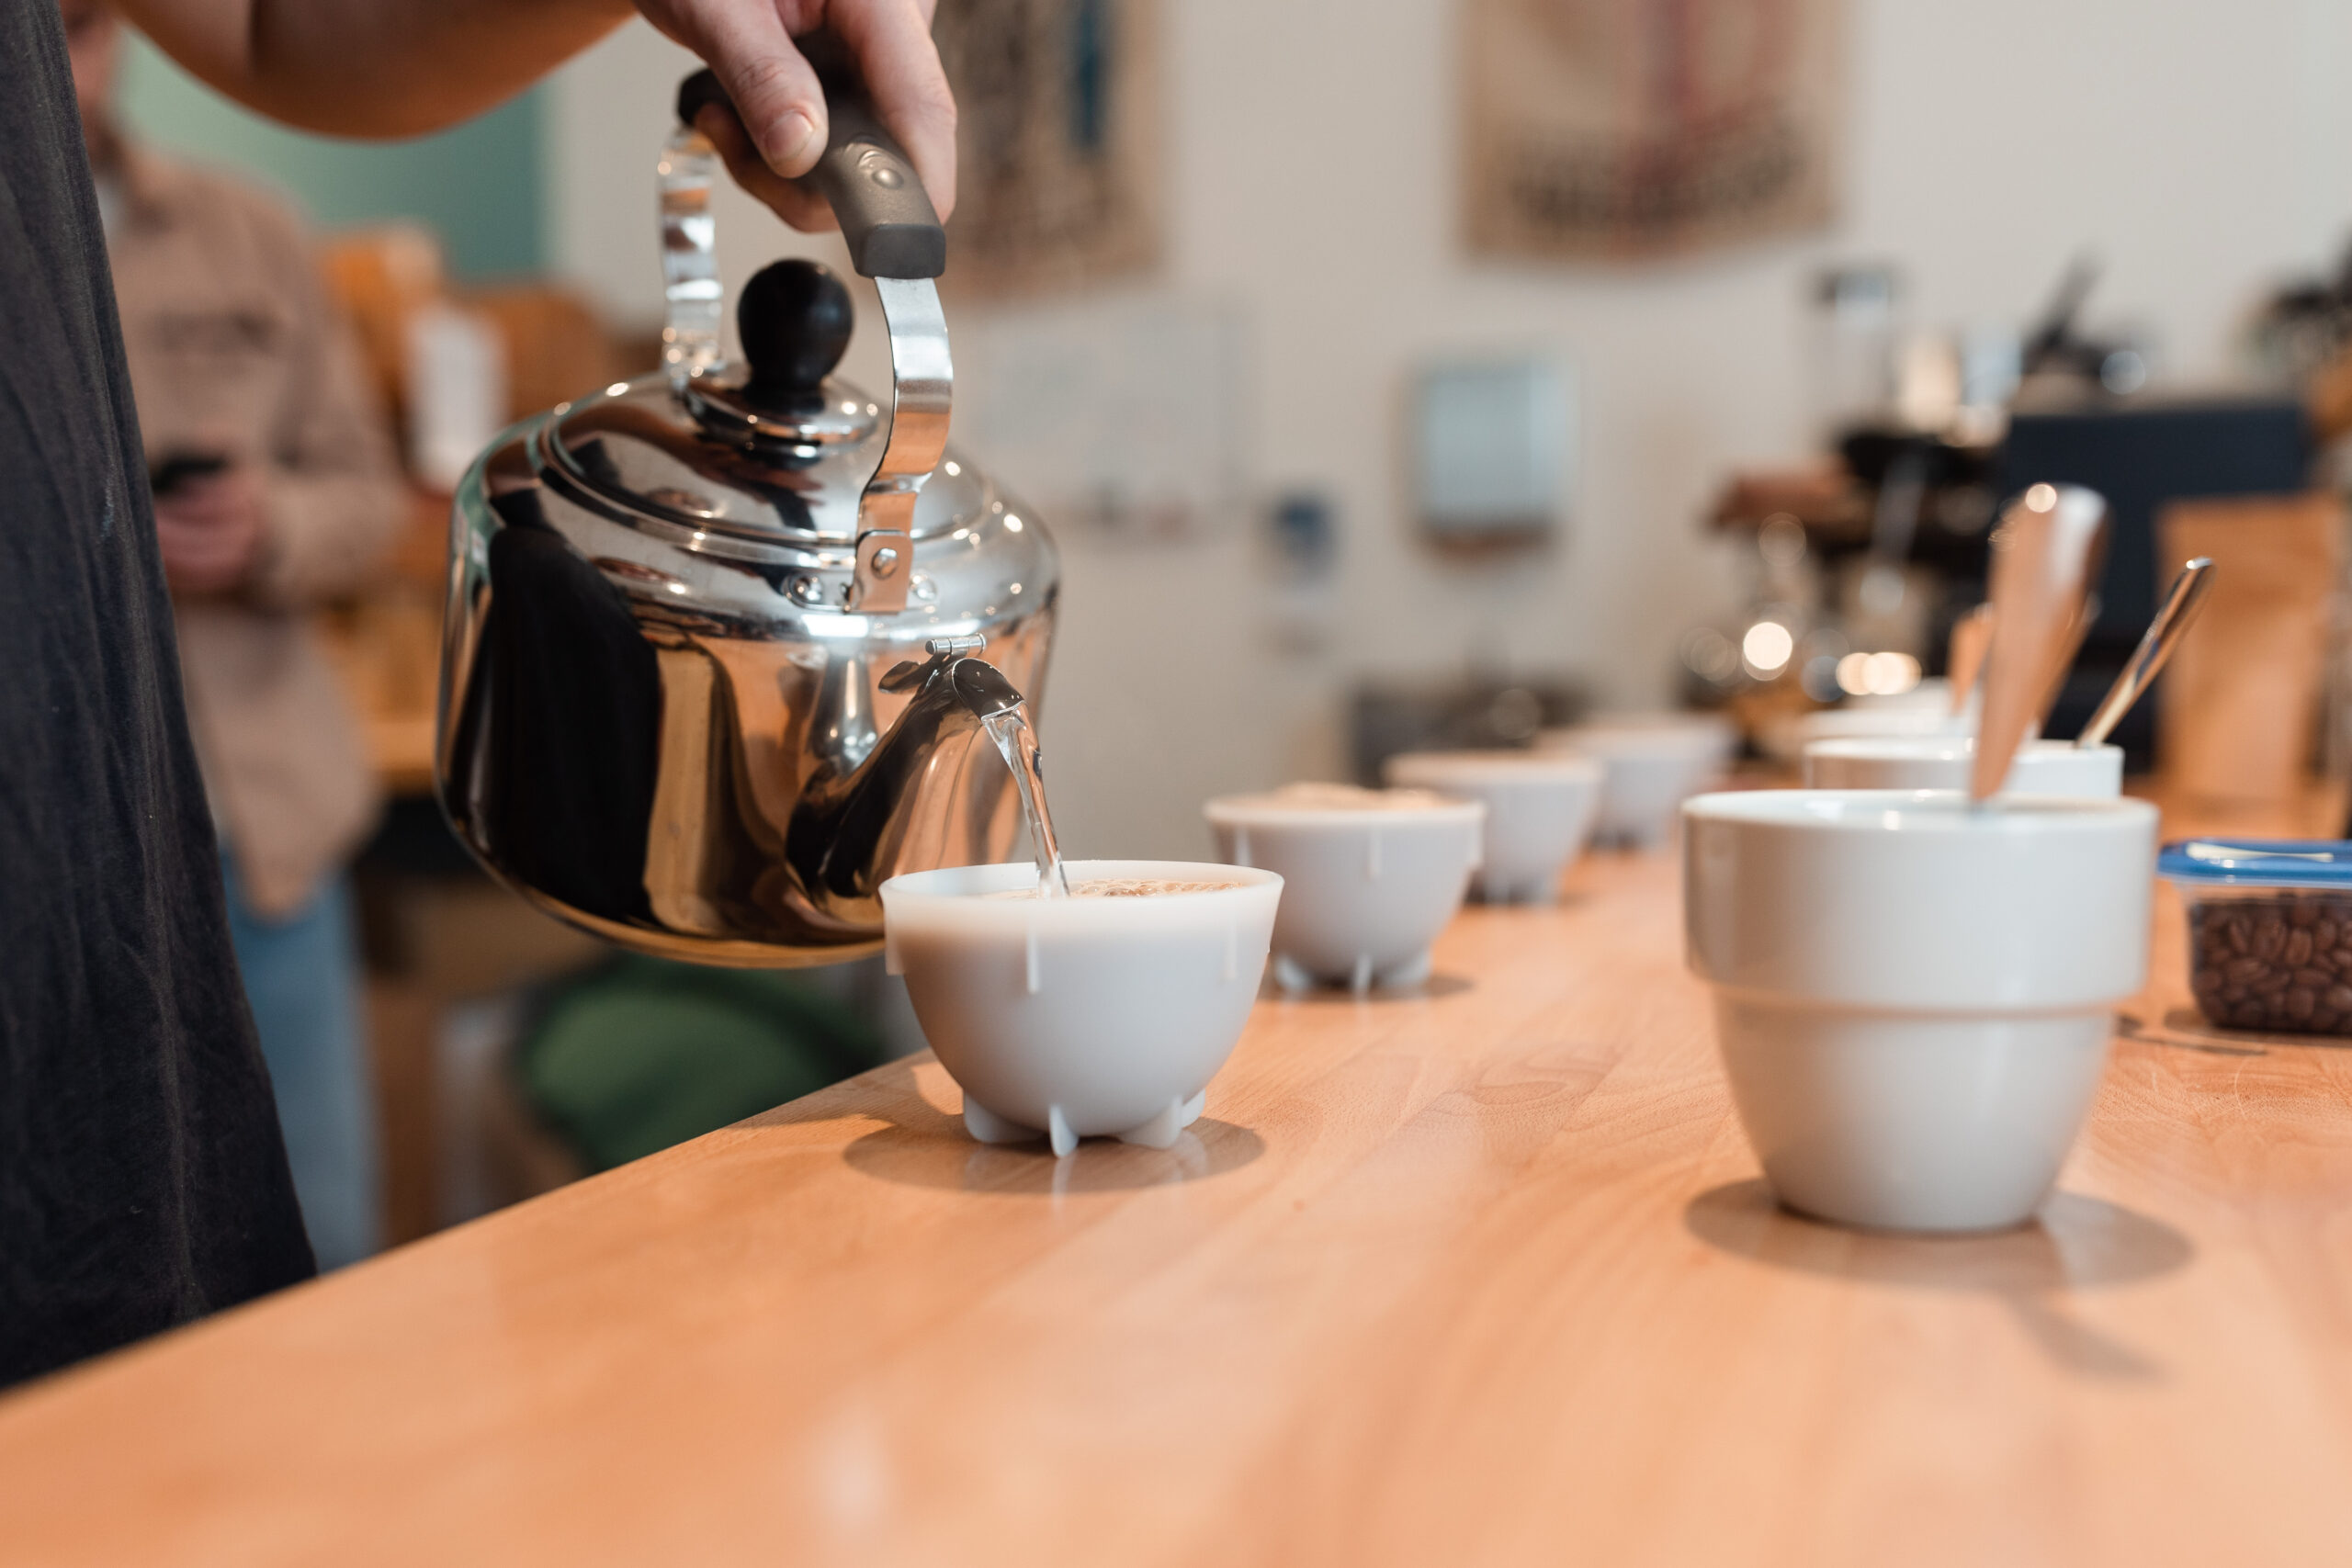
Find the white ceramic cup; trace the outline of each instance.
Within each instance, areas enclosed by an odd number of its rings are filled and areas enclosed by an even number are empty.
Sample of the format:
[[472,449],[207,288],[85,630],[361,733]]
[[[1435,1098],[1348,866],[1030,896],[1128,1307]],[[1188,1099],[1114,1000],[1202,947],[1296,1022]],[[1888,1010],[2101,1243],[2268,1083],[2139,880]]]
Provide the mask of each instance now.
[[1426,788],[1453,797],[1480,801],[1486,807],[1483,865],[1474,880],[1483,898],[1489,903],[1550,903],[1556,898],[1560,878],[1582,851],[1597,818],[1604,774],[1600,763],[1568,752],[1489,751],[1403,753],[1388,759],[1383,772],[1391,784]]
[[1240,865],[1261,866],[1281,874],[1284,887],[1272,937],[1274,976],[1288,990],[1325,984],[1347,985],[1357,990],[1417,984],[1429,976],[1430,944],[1460,908],[1472,873],[1480,865],[1484,806],[1476,802],[1440,801],[1416,805],[1333,807],[1285,802],[1279,794],[1216,798],[1204,807],[1221,857]]
[[1952,715],[1948,708],[1850,706],[1814,711],[1798,719],[1797,729],[1803,744],[1837,738],[1897,736],[1953,736],[1973,734],[1977,720],[1970,714]]
[[904,976],[918,1020],[938,1059],[965,1092],[965,1126],[982,1143],[1017,1142],[1045,1134],[1058,1156],[1090,1134],[1166,1147],[1202,1112],[1206,1084],[1236,1045],[1259,989],[1283,882],[1275,873],[1238,866],[1155,861],[1072,861],[1064,867],[1073,884],[1101,877],[1231,884],[1216,890],[1139,897],[989,897],[1036,886],[1036,866],[1029,863],[951,868],[892,877],[881,886],[888,972]]
[[[1973,736],[1857,737],[1817,740],[1805,746],[1803,777],[1807,787],[1828,789],[1968,789],[1974,753]],[[2121,794],[2123,751],[2110,743],[2081,749],[2067,741],[2032,740],[2020,749],[2002,788],[2008,793],[2110,799]]]
[[2046,1197],[2089,1106],[2107,1055],[2113,1007],[2144,984],[2157,814],[2147,802],[2008,796],[1976,808],[1955,792],[1756,792],[1703,795],[1685,806],[1685,922],[1689,964],[1715,988],[1717,1038],[1740,1117],[1771,1185],[1790,1207],[1835,1222],[1870,1228],[1933,1232],[1992,1229],[2024,1222]]
[[1567,751],[1600,761],[1605,772],[1602,799],[1592,837],[1599,841],[1650,847],[1664,842],[1670,834],[1679,803],[1717,778],[1736,750],[1739,733],[1728,720],[1709,714],[1659,714],[1608,716],[1573,727],[1542,731],[1537,741],[1541,750]]
[[1951,707],[1951,682],[1945,677],[1928,677],[1919,681],[1905,692],[1889,694],[1868,693],[1849,694],[1845,700],[1848,708],[1885,711],[1918,708],[1946,713]]
[[1973,709],[1955,716],[1945,706],[1874,705],[1859,699],[1846,706],[1811,711],[1772,722],[1762,736],[1765,751],[1778,761],[1795,763],[1812,743],[1826,739],[1861,737],[1941,737],[1973,735],[1977,721]]

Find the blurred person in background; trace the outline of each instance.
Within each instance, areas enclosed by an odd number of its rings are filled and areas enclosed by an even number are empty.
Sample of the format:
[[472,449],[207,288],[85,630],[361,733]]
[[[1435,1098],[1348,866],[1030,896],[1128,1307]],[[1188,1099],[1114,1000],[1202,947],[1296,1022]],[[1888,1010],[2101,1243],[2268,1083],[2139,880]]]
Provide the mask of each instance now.
[[152,480],[156,536],[172,600],[188,717],[220,847],[232,942],[269,1075],[303,1220],[321,1268],[342,1267],[377,1249],[379,1225],[375,1113],[346,865],[381,807],[360,733],[307,612],[356,589],[407,515],[407,495],[386,423],[363,378],[356,339],[325,291],[311,244],[291,212],[251,185],[165,159],[128,138],[110,109],[123,28],[105,0],[61,0],[76,95],[97,195],[133,395]]
[[[264,1063],[235,971],[215,829],[189,734],[146,462],[60,10],[48,0],[0,6],[0,1386],[19,1381],[299,1280],[314,1271]],[[119,0],[121,13],[193,74],[249,108],[310,130],[356,136],[409,136],[450,126],[506,99],[627,19],[628,0]],[[822,88],[791,37],[823,26],[842,38],[944,218],[955,206],[955,108],[929,33],[930,0],[636,0],[656,28],[711,62],[741,118],[712,106],[699,121],[753,194],[804,228],[825,221],[818,198],[783,184],[809,171],[826,142]],[[241,553],[217,536],[181,568],[218,581]]]

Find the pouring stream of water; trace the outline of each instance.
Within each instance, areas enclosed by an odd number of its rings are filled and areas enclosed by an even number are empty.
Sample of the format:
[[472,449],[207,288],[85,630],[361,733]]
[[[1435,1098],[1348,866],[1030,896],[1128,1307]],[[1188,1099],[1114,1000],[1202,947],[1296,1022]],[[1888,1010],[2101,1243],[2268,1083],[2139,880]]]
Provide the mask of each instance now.
[[1043,897],[1068,897],[1069,889],[1046,801],[1038,741],[1023,704],[1017,704],[983,718],[983,726],[1003,757],[1016,783],[1039,874],[1038,895]]

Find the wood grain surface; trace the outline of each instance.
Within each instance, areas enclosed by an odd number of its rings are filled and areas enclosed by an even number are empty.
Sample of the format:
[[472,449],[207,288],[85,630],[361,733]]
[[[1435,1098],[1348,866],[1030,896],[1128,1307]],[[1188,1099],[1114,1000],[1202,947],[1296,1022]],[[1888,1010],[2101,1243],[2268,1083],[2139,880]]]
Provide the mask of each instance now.
[[1556,910],[1469,910],[1444,937],[1424,993],[1262,1001],[1196,1129],[1170,1152],[1090,1142],[1069,1161],[966,1141],[955,1088],[926,1055],[881,1069],[745,1123],[0,1400],[0,1561],[37,1564],[521,1563],[2352,1563],[2352,1056],[2339,1044],[2218,1036],[2185,1011],[2178,908],[2160,899],[2152,989],[2128,1010],[2094,1118],[2040,1224],[1992,1237],[1934,1241],[1844,1234],[1776,1212],[1762,1190],[1716,1066],[1704,994],[1683,971],[1671,856],[1590,859]]

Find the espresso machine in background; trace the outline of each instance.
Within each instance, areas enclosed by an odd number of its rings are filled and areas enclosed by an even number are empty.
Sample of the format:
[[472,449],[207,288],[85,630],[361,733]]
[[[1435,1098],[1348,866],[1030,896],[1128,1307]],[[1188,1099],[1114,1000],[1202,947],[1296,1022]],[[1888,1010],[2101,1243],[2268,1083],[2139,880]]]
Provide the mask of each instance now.
[[[1895,697],[1942,673],[1952,623],[1984,600],[1990,526],[2005,499],[2034,482],[2077,483],[2100,492],[2112,505],[2112,541],[2096,593],[2099,612],[2051,715],[2050,734],[2072,735],[2120,670],[2152,615],[2171,565],[2156,559],[2156,515],[2175,499],[2294,492],[2307,486],[2313,456],[2302,400],[2289,394],[2168,395],[2145,391],[2151,356],[2144,344],[2084,333],[2078,320],[2097,270],[2076,261],[2036,325],[2006,345],[1993,333],[1947,340],[1903,334],[1891,268],[1842,268],[1823,277],[1816,299],[1816,391],[1826,456],[1807,467],[1737,475],[1719,495],[1711,522],[1751,550],[1749,611],[1736,622],[1693,628],[1680,645],[1686,694],[1700,705],[1730,707],[1754,733],[1812,705]],[[2135,772],[2152,765],[2160,704],[2141,703],[2114,735]]]
[[878,884],[898,872],[1005,859],[1018,829],[1009,773],[980,727],[1012,685],[1034,695],[1045,668],[1059,578],[1056,548],[1040,521],[946,443],[953,369],[934,279],[944,268],[945,239],[925,194],[838,56],[819,55],[833,125],[813,180],[839,217],[855,269],[875,281],[890,342],[893,384],[888,408],[831,374],[855,324],[848,290],[815,263],[779,261],[751,279],[737,303],[743,362],[721,357],[709,197],[720,165],[693,118],[722,96],[707,71],[687,80],[660,169],[669,309],[662,371],[596,390],[516,425],[483,455],[456,493],[436,742],[436,791],[455,833],[486,867],[545,911],[632,950],[701,963],[775,966],[837,962],[879,948]]

